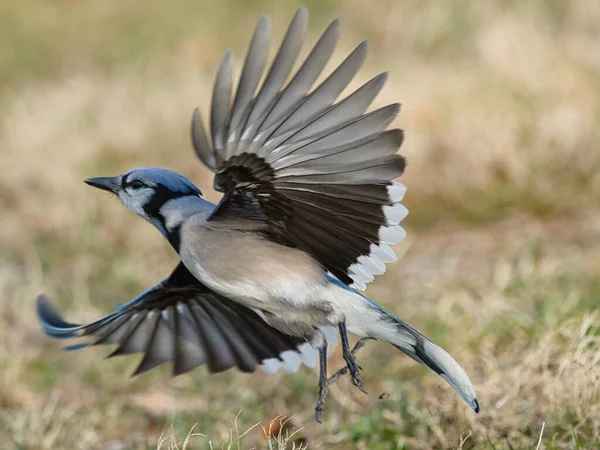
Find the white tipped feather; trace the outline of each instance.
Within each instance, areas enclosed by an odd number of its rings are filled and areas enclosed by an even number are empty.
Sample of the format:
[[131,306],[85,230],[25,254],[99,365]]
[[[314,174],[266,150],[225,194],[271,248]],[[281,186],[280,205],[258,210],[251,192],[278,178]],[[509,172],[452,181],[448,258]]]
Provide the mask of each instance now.
[[372,243],[370,247],[371,254],[376,256],[384,263],[388,264],[397,261],[397,257],[393,250],[389,246],[385,244],[376,245]]
[[[270,358],[263,360],[260,366],[263,371],[268,374],[275,373],[283,367],[289,372],[297,372],[301,364],[311,368],[317,365],[319,354],[318,350],[314,348],[307,342],[298,346],[298,351],[285,351],[280,355],[281,359],[275,358]],[[319,330],[323,332],[328,346],[328,356],[331,352],[331,347],[337,345],[337,329],[333,326],[319,326]]]
[[387,244],[396,244],[403,240],[406,236],[406,232],[401,226],[397,225],[395,226],[381,227],[379,231],[379,236],[380,242]]
[[376,268],[376,272],[373,272],[374,274],[379,275],[384,273],[386,269],[386,265],[385,264],[377,255],[371,253],[368,257],[369,260],[374,264]]
[[294,351],[285,351],[280,354],[280,356],[283,360],[283,364],[287,372],[293,373],[297,372],[302,362],[302,360],[298,354]]
[[293,373],[297,371],[301,364],[311,368],[316,366],[318,359],[318,350],[314,349],[309,343],[303,343],[298,348],[298,352],[294,351],[285,351],[280,355],[281,359],[275,358],[270,358],[263,360],[260,366],[263,371],[269,374],[275,373],[284,366],[286,371]]
[[366,273],[371,274],[371,275],[378,271],[378,266],[372,262],[369,258],[363,255],[359,257],[358,256],[357,262],[356,264],[360,265],[362,270]]
[[305,366],[312,368],[316,366],[318,359],[318,350],[314,349],[309,343],[305,343],[298,347],[302,361]]
[[363,255],[358,258],[355,264],[349,267],[349,276],[353,279],[354,283],[353,287],[360,290],[366,289],[366,284],[374,280],[374,275],[380,275],[386,272],[386,262],[392,262],[397,259],[390,247],[386,246],[384,250],[375,244],[371,244],[370,248],[370,252],[368,256]]
[[383,206],[384,216],[385,214],[386,220],[388,225],[398,225],[408,214],[408,210],[403,204],[397,203],[392,206]]
[[353,276],[356,275],[361,281],[369,283],[374,280],[373,276],[363,265],[359,263],[355,263],[348,268],[348,273],[352,275],[353,280],[357,281],[357,277]]
[[392,203],[400,202],[403,199],[407,189],[405,185],[397,182],[392,182],[392,184],[387,187],[389,198]]
[[360,285],[364,285],[369,283],[370,282],[367,276],[363,273],[356,270],[351,267],[350,267],[348,271],[349,271],[349,276],[353,279],[354,283],[356,283]]
[[260,366],[263,371],[268,374],[272,374],[276,372],[280,369],[282,365],[282,361],[276,358],[270,358],[263,360],[261,365]]

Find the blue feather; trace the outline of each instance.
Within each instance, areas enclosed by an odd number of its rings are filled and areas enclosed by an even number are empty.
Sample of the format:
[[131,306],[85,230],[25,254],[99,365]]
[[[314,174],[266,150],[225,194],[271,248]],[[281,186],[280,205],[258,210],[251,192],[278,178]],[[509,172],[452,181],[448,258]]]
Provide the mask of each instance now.
[[123,176],[126,177],[133,174],[146,182],[157,185],[161,185],[173,192],[184,194],[191,194],[202,195],[201,190],[196,187],[189,179],[178,173],[164,168],[148,167],[142,167],[140,168],[132,169]]

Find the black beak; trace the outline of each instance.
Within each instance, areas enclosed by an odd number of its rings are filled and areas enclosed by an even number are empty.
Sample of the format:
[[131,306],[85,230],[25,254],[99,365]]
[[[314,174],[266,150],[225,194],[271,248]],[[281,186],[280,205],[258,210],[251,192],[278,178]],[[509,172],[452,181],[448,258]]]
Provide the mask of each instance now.
[[84,180],[85,183],[96,188],[110,192],[116,194],[118,189],[121,187],[120,177],[94,177],[96,178],[91,178]]

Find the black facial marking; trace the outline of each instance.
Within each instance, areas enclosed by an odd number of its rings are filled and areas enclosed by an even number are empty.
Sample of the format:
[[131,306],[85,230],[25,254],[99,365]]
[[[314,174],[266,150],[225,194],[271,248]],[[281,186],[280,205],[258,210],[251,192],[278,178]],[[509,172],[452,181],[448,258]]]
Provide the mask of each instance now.
[[184,193],[180,192],[175,192],[161,184],[159,184],[154,187],[154,194],[148,203],[144,206],[144,210],[148,217],[158,220],[167,234],[167,239],[176,251],[179,252],[181,239],[180,236],[180,225],[178,225],[172,229],[169,230],[166,225],[166,220],[159,210],[164,206],[164,204],[171,200],[188,196],[197,196],[197,193],[189,192]]
[[141,180],[139,179],[133,178],[135,179],[130,179],[130,174],[128,174],[122,178],[121,183],[121,188],[124,189],[128,187],[135,189],[140,189],[144,187],[145,187],[149,186]]
[[160,209],[167,201],[178,198],[190,195],[196,195],[191,193],[174,192],[163,185],[159,184],[154,187],[154,193],[152,197],[148,203],[144,206],[144,210],[149,217],[158,218],[164,223],[164,218],[160,218]]
[[[181,237],[180,233],[181,225],[177,225],[174,229],[170,230],[167,230],[167,239],[177,253],[179,253],[181,241]],[[163,228],[167,229],[166,228],[164,224],[164,220],[161,216],[161,222],[163,222]]]

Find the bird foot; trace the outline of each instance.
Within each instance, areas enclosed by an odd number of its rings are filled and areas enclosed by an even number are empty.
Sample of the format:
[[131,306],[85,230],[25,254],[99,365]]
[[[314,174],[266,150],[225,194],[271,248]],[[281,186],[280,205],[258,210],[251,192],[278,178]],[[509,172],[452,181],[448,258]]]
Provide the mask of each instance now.
[[[361,391],[366,393],[363,387],[362,379],[361,379],[359,371],[363,369],[356,363],[355,355],[365,344],[367,340],[374,339],[369,337],[364,337],[359,340],[348,354],[343,356],[347,365],[332,375],[327,381],[328,385],[335,383],[339,378],[350,371],[351,380],[354,385],[358,386]],[[347,360],[351,358],[351,363]]]
[[367,394],[367,393],[364,387],[362,379],[360,375],[360,368],[357,363],[355,357],[351,352],[347,352],[344,356],[344,358],[347,364],[347,367],[350,373],[351,383],[355,386],[359,388],[361,392]]

